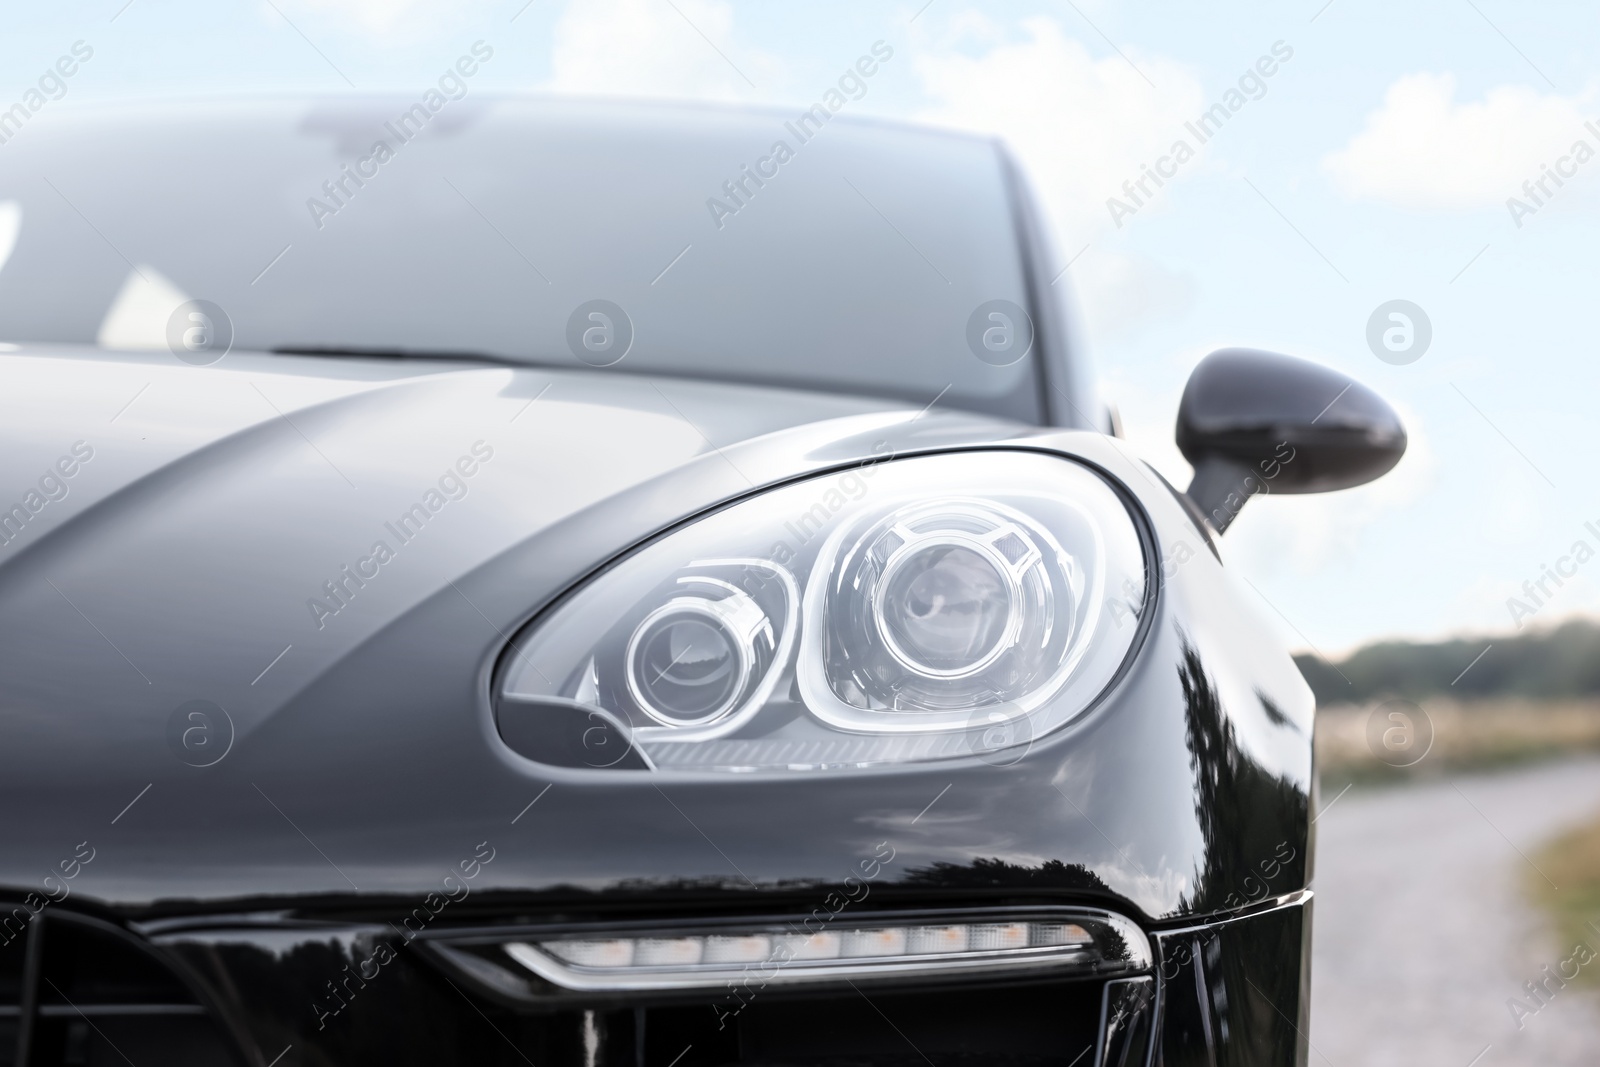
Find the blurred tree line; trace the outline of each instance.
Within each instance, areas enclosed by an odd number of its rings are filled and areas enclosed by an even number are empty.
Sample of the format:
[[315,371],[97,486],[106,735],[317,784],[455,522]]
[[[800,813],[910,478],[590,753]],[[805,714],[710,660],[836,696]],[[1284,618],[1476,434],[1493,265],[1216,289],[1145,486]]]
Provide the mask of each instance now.
[[1334,665],[1306,652],[1294,657],[1321,705],[1368,702],[1385,696],[1412,699],[1444,695],[1460,700],[1507,698],[1542,699],[1569,699],[1600,696],[1600,623],[1576,619],[1552,629],[1496,638],[1468,638],[1429,643],[1390,641],[1365,646]]

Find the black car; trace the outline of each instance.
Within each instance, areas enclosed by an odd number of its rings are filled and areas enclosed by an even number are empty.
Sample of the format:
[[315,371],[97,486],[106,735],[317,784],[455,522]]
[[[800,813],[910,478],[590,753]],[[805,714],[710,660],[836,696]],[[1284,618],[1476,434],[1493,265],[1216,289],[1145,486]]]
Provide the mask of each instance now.
[[5,146],[0,190],[0,780],[6,818],[0,869],[0,1063],[18,1065],[719,1064],[1305,1064],[1307,1053],[1314,700],[1290,658],[1221,563],[1215,540],[1252,495],[1336,490],[1375,478],[1399,461],[1406,435],[1383,400],[1331,370],[1262,351],[1224,350],[1200,363],[1185,393],[1177,433],[1197,475],[1180,493],[1118,440],[1093,389],[1033,200],[1008,154],[992,140],[828,115],[431,94],[421,99],[248,100],[64,110]]

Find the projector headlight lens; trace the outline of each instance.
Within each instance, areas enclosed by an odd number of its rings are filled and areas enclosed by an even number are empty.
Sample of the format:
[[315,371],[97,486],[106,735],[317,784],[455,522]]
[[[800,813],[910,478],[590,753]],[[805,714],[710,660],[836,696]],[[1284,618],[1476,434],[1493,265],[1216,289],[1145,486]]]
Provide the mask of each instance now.
[[1016,595],[1007,572],[980,545],[937,534],[909,551],[902,551],[885,565],[874,604],[875,621],[892,655],[907,668],[930,678],[953,678],[968,675],[993,662],[1008,646],[1006,639],[1013,627]]
[[[813,573],[819,610],[833,623],[823,665],[811,675],[811,684],[826,685],[837,700],[860,711],[891,709],[906,712],[961,712],[1017,699],[1050,686],[1049,677],[1068,657],[1078,601],[1090,592],[1084,567],[1035,518],[995,500],[949,498],[897,509],[867,528],[842,527],[826,580]],[[858,719],[850,712],[838,712],[842,721]]]
[[[1101,477],[1071,460],[1028,452],[986,452],[894,460],[785,486],[705,517],[622,560],[519,635],[502,675],[501,701],[536,710],[540,700],[594,709],[610,731],[624,730],[647,766],[688,770],[793,771],[972,756],[1025,742],[1066,724],[1093,704],[1130,652],[1145,600],[1146,552],[1123,499]],[[615,744],[590,765],[612,766]]]
[[722,599],[682,596],[673,598],[646,616],[630,636],[626,656],[630,692],[644,714],[666,726],[687,726],[714,721],[731,710],[747,687],[761,651],[771,645],[772,624],[758,604],[750,597],[732,589]]

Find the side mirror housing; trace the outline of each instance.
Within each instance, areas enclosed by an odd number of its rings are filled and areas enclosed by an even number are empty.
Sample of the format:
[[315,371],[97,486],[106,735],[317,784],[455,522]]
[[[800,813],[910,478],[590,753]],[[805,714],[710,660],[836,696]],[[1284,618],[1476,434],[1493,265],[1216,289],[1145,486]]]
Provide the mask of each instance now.
[[1352,487],[1376,479],[1394,467],[1405,451],[1407,438],[1400,419],[1390,405],[1370,389],[1332,369],[1292,357],[1248,349],[1223,349],[1206,356],[1191,374],[1181,400],[1176,431],[1177,444],[1196,472],[1187,493],[1219,533],[1225,530],[1249,498],[1259,493],[1320,493]]

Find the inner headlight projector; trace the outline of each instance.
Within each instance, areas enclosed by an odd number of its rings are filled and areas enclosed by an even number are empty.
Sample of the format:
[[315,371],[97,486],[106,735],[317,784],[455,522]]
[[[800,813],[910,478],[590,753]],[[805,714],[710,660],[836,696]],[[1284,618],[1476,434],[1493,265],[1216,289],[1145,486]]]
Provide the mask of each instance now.
[[1086,711],[1106,688],[1130,652],[1145,599],[1146,561],[1140,537],[1124,501],[1098,474],[1068,459],[1021,451],[963,453],[892,460],[791,484],[722,509],[656,540],[599,575],[521,633],[501,674],[500,729],[526,755],[557,765],[660,770],[799,771],[977,756],[996,762]]

